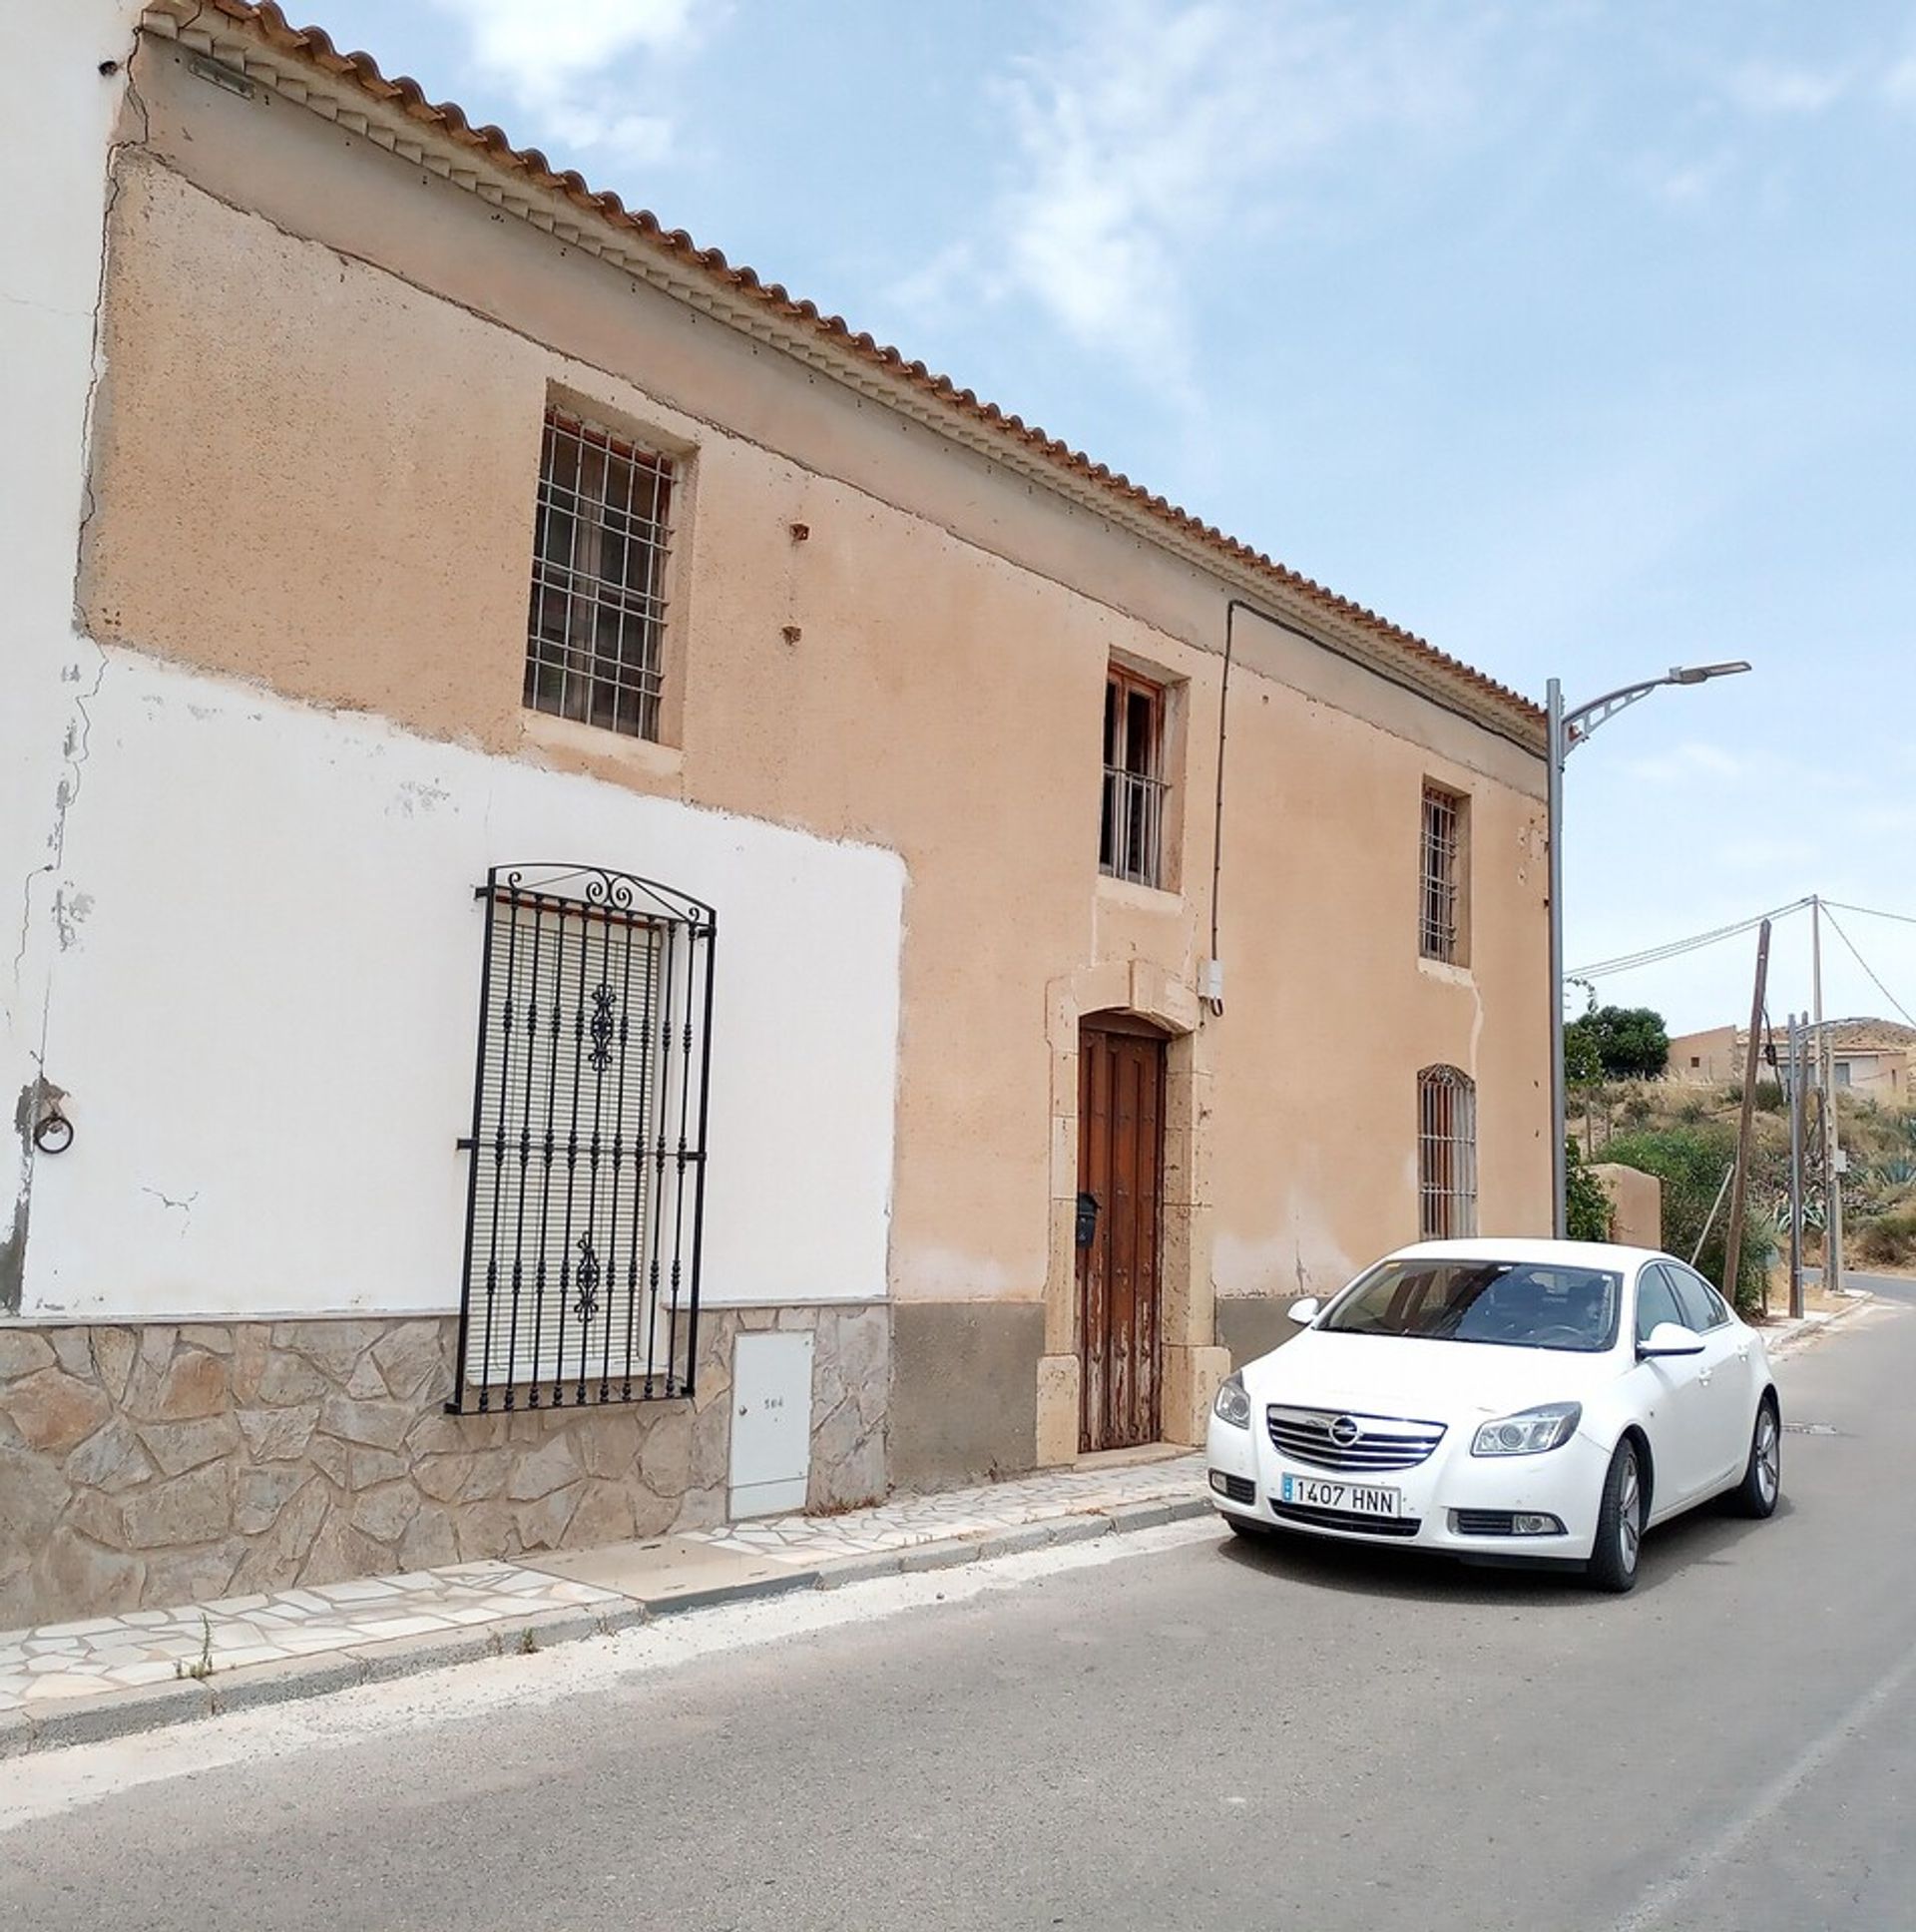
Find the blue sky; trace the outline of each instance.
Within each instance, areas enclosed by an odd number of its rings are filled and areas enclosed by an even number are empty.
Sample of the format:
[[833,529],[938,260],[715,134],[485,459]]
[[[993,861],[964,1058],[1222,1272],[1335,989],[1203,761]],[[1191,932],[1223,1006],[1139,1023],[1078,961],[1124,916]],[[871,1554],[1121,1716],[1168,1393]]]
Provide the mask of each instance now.
[[[1567,921],[1573,966],[1716,926],[1810,892],[1916,916],[1916,0],[1845,3],[1407,0],[314,0],[321,26],[585,174],[1302,570],[1536,697],[1554,672],[1574,700],[1677,663],[1749,658],[1755,676],[1656,697],[1611,724],[1570,762]],[[1746,1014],[1753,942],[1744,938],[1603,984],[1602,997],[1660,1005],[1677,1029]],[[1841,915],[1893,998],[1916,1013],[1916,927]],[[1770,1010],[1808,1004],[1807,922],[1778,932]],[[1894,1012],[1836,942],[1825,960],[1832,1013]]]

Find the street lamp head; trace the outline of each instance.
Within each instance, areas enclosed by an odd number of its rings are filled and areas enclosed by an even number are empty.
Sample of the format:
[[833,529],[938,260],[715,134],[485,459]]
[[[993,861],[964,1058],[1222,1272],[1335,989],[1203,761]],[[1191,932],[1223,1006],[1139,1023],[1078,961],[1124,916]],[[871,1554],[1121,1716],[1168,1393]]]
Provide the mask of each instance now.
[[1743,660],[1702,666],[1674,667],[1669,674],[1669,682],[1675,685],[1692,686],[1717,678],[1745,673],[1751,670],[1751,665]]

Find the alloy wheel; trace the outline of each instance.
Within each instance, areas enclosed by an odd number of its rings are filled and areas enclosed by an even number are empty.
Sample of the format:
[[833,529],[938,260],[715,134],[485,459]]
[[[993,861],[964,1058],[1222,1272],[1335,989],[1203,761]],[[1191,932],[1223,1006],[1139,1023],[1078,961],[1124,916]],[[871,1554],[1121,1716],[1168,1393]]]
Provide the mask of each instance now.
[[1774,1411],[1766,1404],[1759,1410],[1754,1457],[1756,1479],[1765,1507],[1774,1503],[1780,1484],[1780,1436]]
[[1641,1488],[1636,1458],[1632,1454],[1626,1461],[1619,1490],[1618,1528],[1619,1552],[1625,1574],[1634,1573],[1638,1563],[1642,1534],[1642,1503]]

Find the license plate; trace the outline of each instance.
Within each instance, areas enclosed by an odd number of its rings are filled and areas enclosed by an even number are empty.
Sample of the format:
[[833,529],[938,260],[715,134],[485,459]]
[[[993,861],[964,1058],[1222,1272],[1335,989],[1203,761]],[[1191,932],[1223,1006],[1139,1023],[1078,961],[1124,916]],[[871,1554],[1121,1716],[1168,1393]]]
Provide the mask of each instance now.
[[1319,1479],[1286,1473],[1280,1477],[1280,1500],[1287,1503],[1364,1515],[1392,1518],[1402,1515],[1400,1491],[1394,1488]]

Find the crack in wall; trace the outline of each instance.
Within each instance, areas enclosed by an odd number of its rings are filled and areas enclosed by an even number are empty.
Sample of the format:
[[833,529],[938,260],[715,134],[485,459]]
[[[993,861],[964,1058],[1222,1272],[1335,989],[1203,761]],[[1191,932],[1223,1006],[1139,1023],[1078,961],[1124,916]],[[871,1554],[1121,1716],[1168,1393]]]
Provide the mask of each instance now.
[[[96,506],[91,471],[91,452],[99,392],[106,372],[104,337],[112,225],[122,186],[121,162],[128,149],[150,144],[150,112],[133,79],[132,64],[140,49],[140,33],[135,27],[126,60],[100,71],[121,76],[122,102],[113,119],[118,128],[130,106],[138,126],[107,145],[95,290],[91,314],[91,357],[80,417],[81,492],[70,601],[72,633],[76,646],[90,645],[99,658],[90,688],[75,697],[60,751],[64,768],[55,787],[44,862],[30,867],[22,881],[19,935],[12,965],[9,1017],[17,1027],[21,1021],[22,977],[33,938],[35,880],[58,874],[63,864],[68,817],[80,791],[90,748],[93,703],[101,693],[108,666],[107,653],[87,635],[80,597],[81,570]],[[20,1144],[11,1227],[0,1243],[0,1313],[18,1312],[23,1303],[24,1267],[34,1167],[33,1125],[50,1087],[44,1076],[51,1005],[51,966],[41,987],[38,1037],[27,1050],[34,1077],[25,1084],[14,1114]],[[62,951],[72,943],[72,928],[63,911],[63,894],[55,893],[56,938]],[[61,666],[60,683],[77,687],[85,677],[82,661]]]

